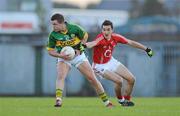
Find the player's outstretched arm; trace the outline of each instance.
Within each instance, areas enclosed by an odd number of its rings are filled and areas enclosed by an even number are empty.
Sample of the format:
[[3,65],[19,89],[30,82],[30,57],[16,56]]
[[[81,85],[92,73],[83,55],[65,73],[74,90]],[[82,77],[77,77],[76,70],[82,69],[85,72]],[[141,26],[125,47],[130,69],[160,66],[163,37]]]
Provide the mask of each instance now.
[[95,40],[91,42],[88,42],[83,45],[85,48],[92,48],[98,44],[103,38],[103,36],[100,37]]
[[145,51],[146,51],[147,55],[150,57],[154,56],[153,55],[153,53],[152,49],[149,48],[138,42],[131,40],[128,39],[128,43],[127,44],[135,48],[141,49]]
[[88,42],[82,45],[86,48],[91,48],[95,46],[96,46],[97,42],[95,41],[91,41],[93,42]]

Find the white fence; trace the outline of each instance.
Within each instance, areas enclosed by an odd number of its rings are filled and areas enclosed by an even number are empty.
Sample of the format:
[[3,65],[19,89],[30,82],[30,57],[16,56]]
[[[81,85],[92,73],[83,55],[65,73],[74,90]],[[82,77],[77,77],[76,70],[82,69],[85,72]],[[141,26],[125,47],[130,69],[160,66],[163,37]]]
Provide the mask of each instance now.
[[[171,43],[161,42],[143,42],[146,46],[151,46],[155,52],[155,56],[151,58],[148,57],[144,51],[139,50],[135,49],[122,45],[118,46],[115,53],[114,52],[114,57],[121,61],[125,65],[129,68],[130,71],[134,74],[136,78],[136,82],[135,87],[133,93],[134,96],[179,96],[180,94],[180,58],[180,43],[175,42]],[[37,78],[42,78],[39,80],[42,80],[39,85],[40,85],[42,89],[40,89],[41,93],[40,95],[54,95],[55,90],[56,70],[56,59],[49,56],[44,48],[42,48],[42,59],[39,59],[42,61],[41,72],[37,72],[36,63],[36,49],[31,45],[0,43],[0,95],[36,95],[38,84],[36,81]],[[85,86],[88,85],[82,75],[74,68],[73,68],[69,74],[66,83],[66,91],[67,95],[87,95],[88,91],[93,91],[93,88],[91,87],[87,90]],[[105,88],[109,95],[114,96],[113,86],[111,82],[105,80],[101,80]],[[41,73],[41,77],[37,77],[36,73]],[[89,59],[91,56],[89,54]]]

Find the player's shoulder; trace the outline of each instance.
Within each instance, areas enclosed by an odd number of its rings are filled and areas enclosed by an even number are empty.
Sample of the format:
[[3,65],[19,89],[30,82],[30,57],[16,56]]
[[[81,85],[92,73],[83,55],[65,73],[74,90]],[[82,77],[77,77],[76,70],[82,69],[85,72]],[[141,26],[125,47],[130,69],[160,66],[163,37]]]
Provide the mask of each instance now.
[[53,31],[51,31],[48,36],[50,40],[53,39],[54,40],[56,38],[57,32]]
[[71,22],[66,22],[66,24],[67,24],[69,28],[83,28],[81,26],[75,23]]
[[112,37],[115,38],[119,39],[117,38],[124,38],[122,39],[126,38],[122,35],[117,33],[112,33]]
[[104,34],[101,33],[97,34],[97,37],[104,36],[102,35]]
[[49,37],[53,36],[54,34],[55,36],[55,31],[51,31],[49,34]]
[[122,35],[115,33],[113,33],[112,36],[112,38],[118,42],[119,43],[124,43],[124,44],[128,43],[128,42],[127,38]]
[[64,22],[69,26],[76,26],[78,25],[72,22]]
[[123,36],[117,33],[112,33],[112,36],[115,37],[120,37]]
[[68,27],[68,29],[81,30],[84,32],[86,32],[84,28],[78,24],[71,22],[66,22]]
[[102,33],[98,33],[100,34],[97,34],[96,39],[104,35]]

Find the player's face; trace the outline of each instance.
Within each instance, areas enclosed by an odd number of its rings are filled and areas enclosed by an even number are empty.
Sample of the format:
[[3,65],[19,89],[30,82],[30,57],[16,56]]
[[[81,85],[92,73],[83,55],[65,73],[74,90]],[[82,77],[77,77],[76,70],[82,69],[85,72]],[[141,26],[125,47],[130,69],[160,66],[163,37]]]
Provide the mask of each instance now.
[[112,35],[113,30],[110,25],[105,26],[104,24],[102,27],[102,31],[103,35],[105,38],[106,39],[110,39],[111,37],[111,33]]
[[65,29],[66,28],[64,23],[60,23],[56,20],[55,20],[51,21],[51,22],[53,29],[55,32],[64,31]]

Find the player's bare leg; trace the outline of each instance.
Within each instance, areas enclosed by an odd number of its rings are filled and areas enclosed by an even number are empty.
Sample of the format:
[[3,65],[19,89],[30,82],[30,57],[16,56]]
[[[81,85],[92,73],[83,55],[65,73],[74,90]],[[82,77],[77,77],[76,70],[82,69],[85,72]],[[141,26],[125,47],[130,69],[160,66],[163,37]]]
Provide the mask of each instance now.
[[78,68],[83,75],[85,75],[85,76],[91,84],[95,89],[97,93],[107,107],[113,107],[112,103],[109,101],[107,96],[104,90],[104,89],[99,81],[96,77],[94,73],[92,68],[91,67],[90,63],[88,61],[84,61],[83,63],[78,66]]
[[122,97],[121,87],[122,89],[122,84],[123,80],[122,77],[115,73],[111,71],[106,70],[103,75],[103,77],[114,82],[115,89],[114,87],[115,93],[119,103],[121,104],[124,100],[123,95]]
[[62,97],[64,88],[65,78],[66,78],[68,73],[70,69],[70,66],[67,64],[63,62],[58,62],[57,65],[57,72],[56,87],[56,102],[55,107],[61,107],[62,105]]
[[122,94],[122,84],[120,85],[115,83],[114,86],[115,93],[119,103],[122,104],[124,102],[124,98]]
[[[135,81],[135,77],[133,75],[124,65],[121,65],[117,68],[116,73],[126,80],[127,82],[127,88],[125,89],[125,93],[124,97],[126,101],[130,101],[131,95]],[[133,103],[131,104],[132,103],[128,103],[130,104],[129,106],[133,105],[132,106],[135,104]],[[127,105],[126,103],[125,105]]]

